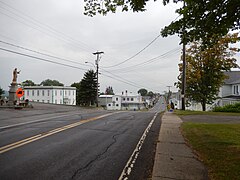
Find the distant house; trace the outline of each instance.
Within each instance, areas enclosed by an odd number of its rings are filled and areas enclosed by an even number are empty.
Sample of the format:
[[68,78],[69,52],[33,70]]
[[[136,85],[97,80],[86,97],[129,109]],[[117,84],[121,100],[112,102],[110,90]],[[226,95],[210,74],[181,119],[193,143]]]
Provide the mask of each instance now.
[[[206,106],[206,110],[210,110],[214,107],[219,106],[223,106],[228,104],[232,104],[238,102],[240,102],[240,71],[228,71],[230,72],[225,72],[225,74],[228,78],[227,77],[224,81],[224,83],[221,88],[220,86],[218,97],[220,97],[212,104],[207,104]],[[193,110],[202,110],[201,104],[193,101],[191,101],[187,107],[186,108],[186,109]],[[178,104],[180,105],[179,108],[181,108],[181,98],[178,99],[179,103]]]
[[102,95],[99,97],[100,101],[100,103],[104,103],[104,99],[106,103],[107,101],[106,106],[107,110],[140,110],[145,108],[144,102],[141,95],[137,94],[138,95],[135,95],[126,91],[126,92],[119,95]]
[[106,108],[107,104],[112,102],[112,99],[113,95],[100,95],[98,99],[99,103],[99,105],[105,108]]
[[29,101],[47,103],[56,104],[75,105],[76,105],[76,87],[72,87],[54,86],[27,86],[23,87],[24,91],[24,95],[23,99],[28,99]]
[[220,99],[216,102],[216,105],[219,106],[223,106],[227,104],[232,104],[238,102],[240,102],[240,71],[232,71],[228,72],[225,72],[225,75],[229,76],[227,77],[229,78],[225,79],[224,84],[220,89],[219,94]]

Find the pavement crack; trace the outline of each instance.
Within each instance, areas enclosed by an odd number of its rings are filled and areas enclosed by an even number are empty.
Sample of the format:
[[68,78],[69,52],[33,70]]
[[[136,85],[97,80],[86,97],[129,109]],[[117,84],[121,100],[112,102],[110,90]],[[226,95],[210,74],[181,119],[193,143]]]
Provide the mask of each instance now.
[[76,170],[71,178],[72,179],[76,178],[79,173],[81,173],[81,172],[86,170],[90,167],[97,161],[101,159],[104,155],[105,154],[106,154],[111,147],[117,142],[117,138],[116,137],[124,133],[126,130],[120,133],[116,134],[115,133],[112,137],[112,141],[113,140],[104,150],[104,151],[99,154],[93,159],[88,162],[85,166]]

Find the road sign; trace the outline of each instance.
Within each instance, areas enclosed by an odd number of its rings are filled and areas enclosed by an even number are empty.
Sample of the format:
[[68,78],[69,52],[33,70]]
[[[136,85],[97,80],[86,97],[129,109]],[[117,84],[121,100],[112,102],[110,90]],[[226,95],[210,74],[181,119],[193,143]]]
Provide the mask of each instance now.
[[24,92],[22,88],[18,88],[16,92],[17,97],[20,98],[24,95]]

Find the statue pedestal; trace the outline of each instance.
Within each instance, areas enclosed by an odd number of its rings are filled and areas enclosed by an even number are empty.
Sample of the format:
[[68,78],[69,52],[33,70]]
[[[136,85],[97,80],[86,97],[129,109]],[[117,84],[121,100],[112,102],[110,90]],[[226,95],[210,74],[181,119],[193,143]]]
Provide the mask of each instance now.
[[18,88],[18,87],[17,83],[11,83],[11,86],[8,87],[10,87],[9,92],[9,100],[8,105],[15,105],[17,100],[18,100],[16,93],[16,92]]

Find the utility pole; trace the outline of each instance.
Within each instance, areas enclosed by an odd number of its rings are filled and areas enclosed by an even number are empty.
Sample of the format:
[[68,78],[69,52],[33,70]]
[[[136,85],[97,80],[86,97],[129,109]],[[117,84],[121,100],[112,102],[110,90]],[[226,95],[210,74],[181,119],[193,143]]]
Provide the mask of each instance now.
[[100,52],[96,51],[98,52],[93,53],[93,55],[97,55],[97,59],[95,60],[96,68],[97,81],[97,85],[96,100],[96,107],[98,107],[98,84],[99,86],[98,80],[99,68],[100,54],[103,54],[105,52]]
[[[185,30],[186,32],[185,27],[185,22],[184,15],[183,13],[183,18],[184,22],[183,29],[182,41],[183,45],[183,53],[182,55],[183,65],[182,69],[183,67],[182,74],[182,89],[181,94],[182,106],[182,110],[185,110],[185,97],[186,81],[186,53],[185,55],[186,47],[186,39],[185,34],[186,36],[185,32],[186,34]],[[185,6],[185,0],[183,6],[184,8]]]

